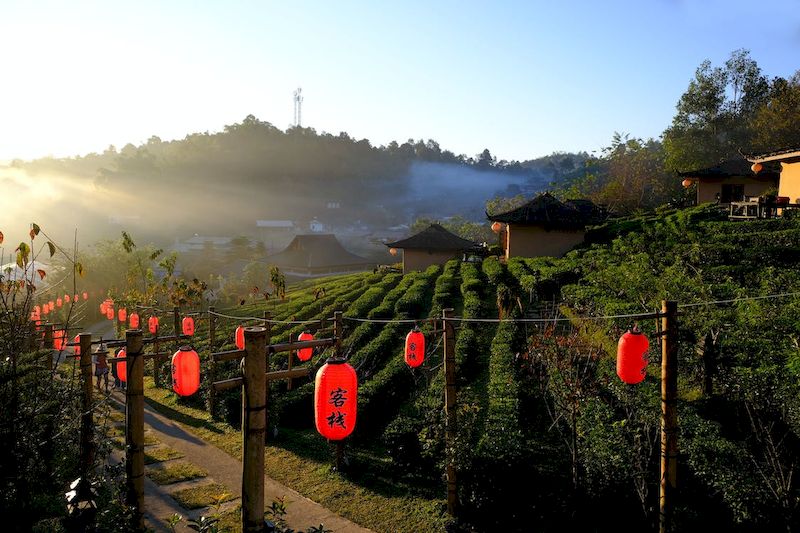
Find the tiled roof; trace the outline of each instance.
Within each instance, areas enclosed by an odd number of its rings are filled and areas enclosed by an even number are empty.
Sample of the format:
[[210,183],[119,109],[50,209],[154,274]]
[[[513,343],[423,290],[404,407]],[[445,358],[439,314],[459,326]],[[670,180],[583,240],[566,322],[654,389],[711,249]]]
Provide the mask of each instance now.
[[488,220],[512,224],[531,225],[540,225],[550,229],[581,229],[588,225],[601,223],[606,217],[604,210],[588,200],[567,200],[563,202],[546,192],[538,195],[530,201],[515,209],[495,215],[487,215]]
[[474,242],[460,237],[447,230],[438,224],[432,224],[431,226],[416,234],[405,239],[386,244],[389,248],[412,249],[443,250],[466,250],[478,247],[478,244]]

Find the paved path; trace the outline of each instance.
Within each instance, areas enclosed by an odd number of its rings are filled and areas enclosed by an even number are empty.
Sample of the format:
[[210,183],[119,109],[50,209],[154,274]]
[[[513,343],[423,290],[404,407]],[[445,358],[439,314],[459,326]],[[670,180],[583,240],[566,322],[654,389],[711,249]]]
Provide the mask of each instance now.
[[[230,509],[240,504],[242,463],[221,450],[205,442],[193,434],[184,426],[164,416],[145,403],[145,430],[161,443],[183,454],[182,458],[172,460],[190,462],[208,471],[208,477],[188,482],[160,486],[145,477],[145,518],[147,526],[158,532],[171,532],[166,520],[175,513],[182,515],[185,519],[178,524],[177,531],[190,531],[186,525],[186,518],[196,518],[203,514],[211,514],[216,510],[207,508],[191,511],[182,508],[169,494],[189,486],[198,486],[214,482],[222,484],[235,499],[222,505],[220,510]],[[265,505],[269,505],[274,499],[285,497],[287,508],[286,520],[289,526],[301,531],[321,523],[336,533],[370,533],[370,530],[357,525],[339,516],[295,491],[265,476]],[[109,322],[103,322],[87,329],[93,333],[106,339],[110,338],[113,330]],[[124,391],[115,390],[111,396],[118,408],[124,410]]]

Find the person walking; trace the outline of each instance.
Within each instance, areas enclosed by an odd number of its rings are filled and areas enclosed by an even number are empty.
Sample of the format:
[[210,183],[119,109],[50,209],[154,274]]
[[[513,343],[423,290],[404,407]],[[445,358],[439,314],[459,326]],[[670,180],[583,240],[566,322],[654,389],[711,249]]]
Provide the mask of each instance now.
[[105,392],[108,393],[109,389],[109,382],[108,377],[109,369],[107,361],[107,350],[101,345],[93,356],[93,361],[95,365],[95,369],[94,373],[97,379],[96,385],[99,392],[101,389],[101,379],[105,384]]

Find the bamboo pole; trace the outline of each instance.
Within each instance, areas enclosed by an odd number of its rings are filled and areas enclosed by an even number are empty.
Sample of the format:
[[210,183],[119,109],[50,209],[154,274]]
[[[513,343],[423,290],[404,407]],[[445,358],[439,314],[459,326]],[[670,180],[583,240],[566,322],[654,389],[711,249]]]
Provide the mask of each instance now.
[[449,516],[456,516],[458,509],[458,499],[455,463],[456,417],[456,380],[455,357],[455,334],[453,324],[449,319],[453,317],[453,308],[443,309],[444,349],[445,393],[446,432],[446,450],[447,506]]
[[93,385],[92,380],[92,370],[91,349],[92,333],[81,333],[79,337],[80,355],[80,367],[82,382],[82,404],[80,446],[80,467],[81,477],[84,482],[88,481],[88,476],[91,470],[94,458],[92,396]]
[[677,374],[678,370],[677,353],[677,302],[664,300],[662,304],[662,334],[661,407],[661,437],[660,492],[659,500],[660,506],[659,533],[666,533],[674,530],[673,516],[674,502],[674,492],[676,488],[677,456],[678,451],[677,438]]
[[[209,312],[209,354],[213,353],[215,349],[216,333],[216,322],[217,318],[215,314],[215,306],[210,306],[208,310]],[[207,409],[213,418],[215,418],[216,392],[213,386],[209,386],[207,397]],[[216,376],[216,363],[214,358],[210,356],[209,359],[208,372],[207,383],[214,383]]]
[[126,476],[127,502],[133,513],[133,527],[143,530],[144,493],[144,414],[143,391],[143,369],[144,364],[142,330],[126,330],[127,385],[126,390]]
[[[335,311],[334,316],[334,337],[335,341],[334,348],[334,356],[337,360],[342,359],[342,352],[341,348],[342,344],[342,311]],[[337,472],[341,472],[344,461],[344,440],[338,440],[336,443],[335,468]]]
[[264,531],[264,441],[266,430],[266,360],[264,356],[266,349],[268,330],[262,327],[246,327],[244,331],[245,343],[245,353],[243,369],[242,414],[243,454],[242,485],[242,529],[244,533]]

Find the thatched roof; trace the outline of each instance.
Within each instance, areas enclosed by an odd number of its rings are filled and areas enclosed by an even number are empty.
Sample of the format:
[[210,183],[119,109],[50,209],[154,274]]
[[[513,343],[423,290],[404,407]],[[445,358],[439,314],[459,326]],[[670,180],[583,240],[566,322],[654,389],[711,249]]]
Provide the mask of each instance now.
[[679,177],[695,178],[723,179],[737,177],[743,177],[752,178],[758,180],[777,180],[780,174],[772,168],[766,168],[756,175],[751,169],[751,162],[743,158],[741,159],[731,159],[710,167],[683,172],[678,172]]
[[540,194],[524,205],[506,212],[494,215],[486,214],[489,220],[510,224],[529,225],[538,225],[543,226],[547,229],[582,229],[589,225],[602,223],[606,215],[604,210],[590,201],[585,199],[560,201],[549,193]]
[[361,268],[375,266],[367,259],[351,253],[344,248],[333,234],[310,234],[308,235],[297,235],[283,251],[266,258],[267,262],[282,268],[299,268],[308,269],[338,267],[348,267]]
[[462,251],[480,247],[477,243],[460,237],[449,231],[440,225],[435,223],[424,230],[416,234],[405,239],[390,243],[386,243],[386,246],[391,248],[408,249],[443,250],[446,251]]

